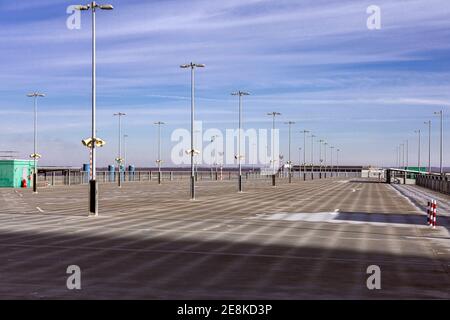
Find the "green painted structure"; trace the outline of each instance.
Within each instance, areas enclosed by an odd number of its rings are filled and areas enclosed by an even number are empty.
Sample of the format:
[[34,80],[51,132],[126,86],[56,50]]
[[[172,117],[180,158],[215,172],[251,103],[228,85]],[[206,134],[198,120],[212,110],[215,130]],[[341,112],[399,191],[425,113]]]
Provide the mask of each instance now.
[[427,172],[428,168],[426,167],[420,167],[420,168],[416,166],[415,167],[411,166],[407,167],[405,167],[405,170],[418,171],[423,172]]
[[27,182],[27,187],[31,187],[31,182],[33,166],[33,160],[0,160],[0,187],[7,188],[20,188],[22,184],[22,180],[25,179]]

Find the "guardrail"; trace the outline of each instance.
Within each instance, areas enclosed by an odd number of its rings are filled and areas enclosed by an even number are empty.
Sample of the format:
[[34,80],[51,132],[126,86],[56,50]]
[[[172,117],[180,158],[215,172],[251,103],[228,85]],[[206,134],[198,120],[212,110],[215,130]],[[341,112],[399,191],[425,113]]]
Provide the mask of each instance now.
[[[38,178],[38,184],[42,187],[47,186],[70,185],[80,185],[89,183],[89,172],[81,171],[68,171],[64,172],[59,172],[39,173]],[[340,171],[326,171],[321,171],[292,172],[292,179],[303,180],[307,180],[342,177],[348,177],[352,178],[361,176],[361,172],[348,171],[344,170]],[[200,171],[196,172],[196,181],[210,181],[233,180],[238,179],[238,172],[227,170],[213,170],[209,171]],[[157,171],[123,171],[120,175],[123,182],[149,182],[153,181],[158,182],[159,172]],[[191,171],[161,171],[161,181],[189,180]],[[113,172],[107,171],[97,171],[97,181],[100,183],[117,183],[119,174],[117,171]],[[265,180],[270,181],[272,178],[272,174],[268,175],[257,171],[246,171],[242,174],[244,180]],[[288,171],[279,171],[276,175],[278,179],[288,179]]]
[[423,175],[418,175],[416,178],[416,184],[423,187],[436,191],[446,194],[450,194],[450,180],[448,175],[442,176],[444,175],[432,174],[421,174]]

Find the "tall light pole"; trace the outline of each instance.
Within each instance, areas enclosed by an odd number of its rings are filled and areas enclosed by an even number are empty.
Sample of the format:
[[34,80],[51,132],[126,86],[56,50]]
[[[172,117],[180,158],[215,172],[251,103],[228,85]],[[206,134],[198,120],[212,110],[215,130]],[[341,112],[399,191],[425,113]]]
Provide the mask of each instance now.
[[434,112],[435,115],[439,115],[440,117],[440,174],[442,175],[444,174],[443,167],[443,110],[441,110],[437,112]]
[[292,124],[296,124],[295,123],[294,121],[289,121],[284,123],[287,124],[289,128],[289,135],[288,140],[289,138],[288,145],[288,156],[289,172],[288,170],[289,178],[289,182],[290,184],[292,179],[291,177],[292,171],[291,166],[292,168],[291,153],[291,128]]
[[338,148],[336,151],[336,169],[338,176],[340,175],[339,168],[339,152],[342,151]]
[[406,145],[406,169],[408,169],[409,165],[409,140],[407,140],[405,141]]
[[191,185],[190,183],[191,191],[191,199],[194,200],[195,198],[195,172],[194,155],[195,151],[194,146],[194,126],[195,116],[194,118],[195,112],[195,68],[203,68],[206,66],[203,64],[199,64],[191,62],[190,64],[185,64],[180,66],[181,68],[186,69],[191,69],[191,148],[189,151],[191,159]]
[[311,179],[314,179],[314,170],[313,172],[314,164],[314,138],[317,137],[313,134],[312,133],[310,137],[311,139]]
[[[218,178],[218,169],[217,156],[218,152],[217,143],[216,141],[219,136],[220,135],[213,135],[211,138],[211,143],[215,143],[214,161],[214,165],[215,169],[216,181]],[[253,167],[252,172],[254,169],[254,165],[253,163]]]
[[306,180],[306,134],[310,132],[309,130],[302,130],[301,133],[303,133],[303,141],[304,139],[303,148],[303,179]]
[[96,19],[95,17],[96,9],[107,10],[112,10],[113,6],[109,4],[99,5],[94,1],[87,5],[80,5],[76,8],[81,11],[91,10],[92,16],[92,98],[91,96],[92,108],[91,149],[91,163],[92,167],[90,171],[90,181],[89,186],[90,194],[89,209],[90,213],[96,216],[98,215],[98,196],[97,198],[98,188],[96,178],[96,146],[97,142],[96,133]]
[[330,165],[331,169],[331,177],[333,177],[333,149],[335,148],[334,146],[330,146],[331,160],[330,159],[331,163]]
[[311,165],[315,164],[314,163],[314,138],[317,137],[313,134],[310,136],[311,140],[311,158],[310,156]]
[[34,159],[33,160],[34,164],[33,177],[33,192],[37,194],[37,159],[41,157],[37,152],[37,98],[40,97],[45,97],[45,94],[36,92],[31,93],[27,94],[28,97],[32,97],[33,98],[34,106],[34,149],[33,154],[29,156]]
[[118,186],[121,187],[121,183],[122,177],[121,172],[122,174],[122,165],[123,161],[121,149],[122,143],[121,139],[122,137],[121,124],[121,120],[122,116],[124,116],[127,114],[120,112],[116,113],[112,115],[118,117],[118,155],[116,159],[116,161],[118,165]]
[[298,149],[299,154],[298,152],[298,156],[299,170],[300,172],[301,164],[301,152],[302,148],[300,146]]
[[251,95],[247,92],[242,91],[238,91],[233,93],[231,93],[231,95],[236,96],[238,96],[239,100],[239,118],[238,139],[238,153],[236,157],[238,162],[238,168],[239,172],[238,181],[238,192],[242,192],[242,170],[241,161],[242,157],[241,152],[241,142],[242,134],[241,136],[242,126],[242,96],[246,96]]
[[325,179],[327,176],[327,149],[328,143],[326,142],[323,143],[324,147],[324,159],[325,175]]
[[275,120],[276,116],[278,116],[282,114],[278,112],[269,112],[271,113],[267,113],[267,115],[272,116],[273,121],[272,132],[272,159],[273,175],[275,175],[275,156],[274,152],[275,142]]
[[158,158],[156,161],[158,165],[158,184],[161,184],[162,180],[161,165],[162,161],[161,154],[161,125],[163,125],[166,123],[159,121],[154,123],[154,124],[158,126]]
[[319,141],[318,139],[319,145],[319,177],[322,178],[322,166],[323,162],[322,155],[322,146],[323,142],[326,142],[322,139],[320,139]]
[[428,172],[431,173],[431,128],[432,124],[431,120],[424,122],[424,124],[428,125]]
[[405,146],[402,142],[402,144],[400,144],[400,157],[401,167],[403,168],[405,164],[405,159],[404,154]]
[[420,168],[421,160],[420,162],[421,158],[420,160],[421,154],[421,130],[419,129],[420,130],[416,130],[413,132],[418,133],[418,170],[420,173]]
[[124,155],[123,159],[125,169],[126,168],[127,160],[127,151],[126,138],[128,138],[128,136],[129,135],[125,134],[123,136],[123,141]]

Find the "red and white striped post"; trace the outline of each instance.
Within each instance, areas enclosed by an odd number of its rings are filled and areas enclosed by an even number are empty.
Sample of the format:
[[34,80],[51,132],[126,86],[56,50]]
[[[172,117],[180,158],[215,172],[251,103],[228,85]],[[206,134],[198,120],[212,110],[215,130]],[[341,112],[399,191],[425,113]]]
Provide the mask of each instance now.
[[435,199],[433,202],[432,222],[432,226],[434,230],[436,227],[436,223],[437,207],[437,202]]

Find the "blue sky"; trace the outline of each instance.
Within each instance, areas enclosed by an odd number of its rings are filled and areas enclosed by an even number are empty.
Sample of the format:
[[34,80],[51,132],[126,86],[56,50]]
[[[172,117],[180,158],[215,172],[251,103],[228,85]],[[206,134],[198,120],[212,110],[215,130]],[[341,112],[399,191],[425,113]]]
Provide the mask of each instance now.
[[[119,111],[127,113],[123,123],[125,133],[129,135],[127,146],[128,161],[139,166],[155,165],[157,131],[152,122],[160,120],[167,123],[163,131],[164,159],[169,162],[170,134],[176,128],[189,128],[189,73],[179,68],[180,64],[192,61],[207,64],[206,69],[197,71],[197,119],[203,121],[204,128],[235,128],[237,119],[237,100],[228,93],[241,89],[253,93],[244,100],[244,121],[247,128],[270,128],[271,124],[266,112],[279,111],[283,154],[287,154],[287,126],[281,125],[286,120],[296,121],[293,133],[293,154],[304,143],[300,130],[307,129],[342,150],[341,164],[395,165],[395,147],[406,139],[410,140],[410,162],[417,158],[416,128],[426,132],[425,120],[433,119],[433,164],[438,165],[438,126],[434,111],[444,109],[447,124],[450,113],[450,3],[445,0],[391,0],[349,1],[299,0],[155,1],[111,0],[116,10],[99,12],[97,20],[98,96],[98,133],[108,144],[98,152],[100,166],[112,163],[117,153],[117,119],[111,115]],[[43,154],[42,164],[79,166],[88,161],[88,152],[79,142],[90,135],[90,15],[83,11],[81,31],[66,29],[67,7],[75,2],[62,0],[0,1],[0,94],[0,150],[17,150],[22,159],[32,152],[33,123],[32,102],[25,94],[36,90],[48,94],[39,103],[39,153]],[[366,8],[373,4],[381,7],[382,30],[368,30]],[[446,164],[450,165],[450,147],[445,147]],[[426,139],[424,135],[422,158],[426,157]],[[450,140],[450,126],[446,125],[445,136]]]

